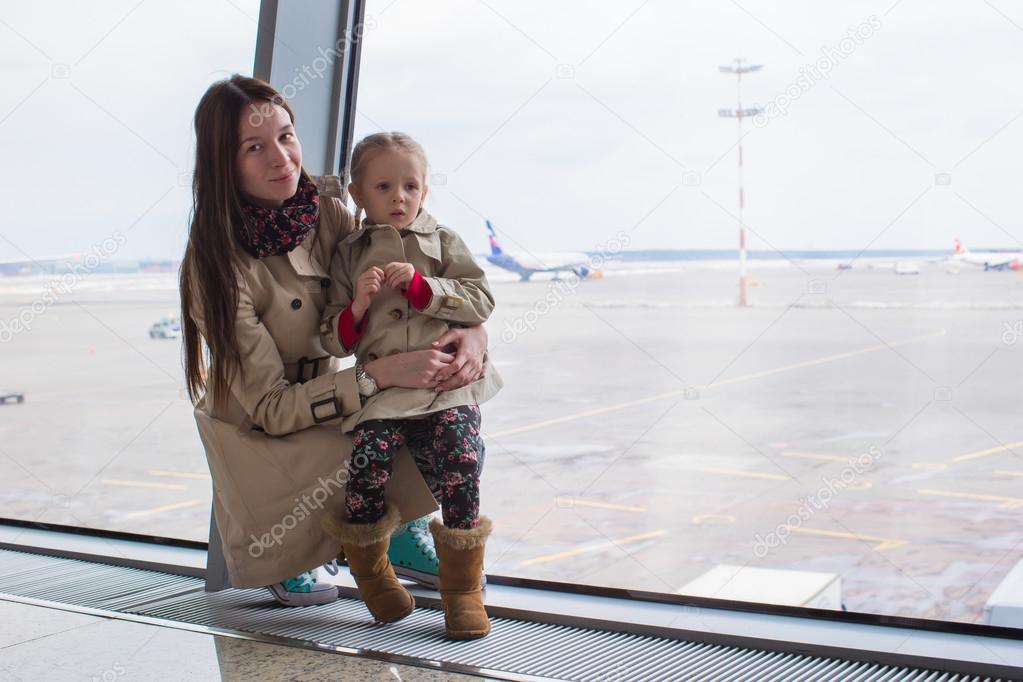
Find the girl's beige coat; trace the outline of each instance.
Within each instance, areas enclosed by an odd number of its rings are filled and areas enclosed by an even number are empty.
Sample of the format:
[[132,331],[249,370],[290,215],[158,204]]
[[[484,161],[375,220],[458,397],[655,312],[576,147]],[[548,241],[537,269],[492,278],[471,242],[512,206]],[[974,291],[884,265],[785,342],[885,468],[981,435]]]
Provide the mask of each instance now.
[[[432,348],[431,344],[449,329],[450,324],[471,325],[485,323],[496,305],[485,274],[457,233],[440,224],[424,209],[408,227],[400,232],[392,226],[363,223],[362,228],[339,241],[331,263],[331,285],[320,330],[322,346],[332,354],[343,358],[353,354],[363,363],[388,355]],[[344,418],[343,429],[352,432],[356,425],[367,420],[410,418],[459,406],[481,404],[496,395],[503,385],[500,375],[485,353],[482,378],[456,390],[439,392],[429,389],[390,388],[369,398],[362,409]],[[340,313],[351,304],[357,278],[373,265],[382,268],[392,262],[406,262],[413,265],[431,291],[431,302],[420,312],[396,289],[384,286],[374,299],[365,316],[366,327],[354,349],[346,349],[339,340],[337,330]]]

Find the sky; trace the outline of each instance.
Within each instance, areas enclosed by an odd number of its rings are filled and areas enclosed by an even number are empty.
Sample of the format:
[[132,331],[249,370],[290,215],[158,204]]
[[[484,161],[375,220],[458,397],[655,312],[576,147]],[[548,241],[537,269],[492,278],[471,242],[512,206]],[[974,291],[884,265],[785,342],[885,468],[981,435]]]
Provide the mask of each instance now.
[[[718,109],[736,106],[736,78],[717,69],[739,55],[763,68],[743,78],[743,105],[765,107],[769,115],[745,123],[743,142],[747,240],[752,249],[949,249],[956,236],[973,248],[1023,248],[1016,154],[1023,139],[1023,91],[1015,66],[1023,55],[1023,9],[1005,0],[896,1],[843,3],[634,1],[621,3],[369,0],[356,120],[358,137],[382,129],[407,131],[424,145],[430,162],[430,212],[460,233],[477,253],[487,249],[483,219],[492,219],[507,247],[531,251],[597,251],[625,232],[633,249],[728,249],[737,245],[737,121],[718,117]],[[193,2],[148,0],[87,6],[66,2],[18,3],[0,10],[0,66],[6,85],[0,104],[0,202],[0,259],[85,251],[118,230],[128,236],[117,258],[178,258],[185,247],[194,138],[190,118],[205,87],[232,72],[251,73],[258,3],[244,0]]]

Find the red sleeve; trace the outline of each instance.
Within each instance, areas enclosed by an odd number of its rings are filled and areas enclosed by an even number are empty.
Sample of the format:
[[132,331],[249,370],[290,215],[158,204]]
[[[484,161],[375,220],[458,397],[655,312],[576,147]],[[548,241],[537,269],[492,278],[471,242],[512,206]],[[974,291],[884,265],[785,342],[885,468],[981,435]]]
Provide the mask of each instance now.
[[347,350],[351,350],[358,341],[364,331],[365,331],[368,319],[368,315],[364,315],[358,328],[355,325],[351,305],[344,309],[339,317],[338,326],[338,334],[342,344]]
[[432,299],[432,290],[417,270],[407,288],[403,293],[404,297],[409,300],[416,309],[421,310],[425,309],[429,304]]

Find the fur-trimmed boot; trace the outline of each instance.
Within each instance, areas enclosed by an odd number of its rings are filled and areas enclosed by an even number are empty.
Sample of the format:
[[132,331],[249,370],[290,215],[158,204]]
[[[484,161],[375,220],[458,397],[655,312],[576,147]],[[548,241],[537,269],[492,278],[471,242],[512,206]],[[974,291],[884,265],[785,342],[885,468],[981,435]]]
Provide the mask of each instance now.
[[430,520],[430,529],[433,534],[439,562],[439,584],[445,616],[446,636],[451,639],[463,640],[484,637],[490,632],[491,625],[483,603],[480,583],[484,567],[485,543],[492,530],[492,522],[487,516],[481,516],[478,527],[474,529],[454,529],[445,527],[439,519]]
[[374,523],[352,523],[327,517],[324,522],[325,529],[342,543],[342,548],[360,595],[376,620],[385,623],[395,622],[409,615],[415,607],[414,597],[398,582],[387,555],[390,537],[401,521],[395,506],[388,505],[383,517]]

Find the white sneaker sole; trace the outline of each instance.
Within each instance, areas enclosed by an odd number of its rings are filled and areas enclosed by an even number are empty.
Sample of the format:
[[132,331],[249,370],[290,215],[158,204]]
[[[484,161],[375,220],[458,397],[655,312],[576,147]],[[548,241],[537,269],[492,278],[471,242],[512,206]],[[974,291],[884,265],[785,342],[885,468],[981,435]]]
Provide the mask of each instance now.
[[266,586],[279,604],[286,606],[307,606],[328,604],[336,601],[338,597],[338,592],[336,587],[331,585],[329,589],[319,589],[305,593],[299,592],[290,592],[284,589],[282,585],[278,584]]

